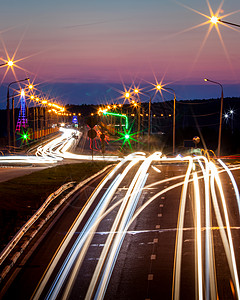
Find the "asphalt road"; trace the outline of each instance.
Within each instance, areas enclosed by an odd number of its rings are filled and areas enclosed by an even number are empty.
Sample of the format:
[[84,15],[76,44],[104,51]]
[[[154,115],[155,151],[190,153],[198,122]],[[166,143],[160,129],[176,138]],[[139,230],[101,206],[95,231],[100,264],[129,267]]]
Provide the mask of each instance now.
[[[169,299],[173,298],[178,299],[237,299],[236,271],[239,275],[240,267],[239,209],[236,199],[233,185],[226,172],[220,174],[228,212],[228,216],[224,215],[224,205],[220,200],[220,191],[216,190],[217,203],[212,200],[210,207],[210,217],[211,227],[207,230],[207,205],[203,179],[199,179],[197,184],[193,182],[194,176],[202,177],[202,171],[198,165],[190,175],[186,195],[184,199],[183,182],[189,166],[187,162],[168,161],[151,162],[145,177],[145,169],[141,169],[139,175],[140,181],[135,181],[136,191],[132,183],[143,161],[139,161],[131,167],[115,189],[117,178],[123,174],[128,162],[120,168],[101,190],[63,250],[62,255],[56,258],[61,251],[60,245],[86,201],[90,196],[100,179],[86,187],[64,210],[56,222],[42,235],[39,244],[28,260],[18,264],[17,273],[3,299],[30,299],[37,285],[42,277],[42,292],[39,298],[45,299],[57,276],[58,280],[47,299],[62,299],[67,294],[70,299]],[[68,266],[69,260],[64,265],[63,272],[59,274],[60,269],[71,249],[74,244],[78,249],[72,265]],[[101,201],[104,195],[110,199],[102,215],[97,213],[101,210]],[[46,268],[55,254],[56,266],[49,275]],[[206,238],[210,231],[211,251],[207,252],[206,247],[207,243]],[[240,171],[237,169],[232,172],[239,183]],[[68,268],[72,271],[66,273],[67,281],[59,279]],[[91,226],[86,229],[87,235],[83,232],[93,216]],[[228,217],[231,226],[229,235],[227,223]],[[234,251],[234,258],[232,258],[231,240]],[[54,295],[58,283],[60,288]],[[210,195],[214,200],[214,191]],[[182,217],[183,227],[180,227]],[[80,242],[75,244],[80,236]],[[143,207],[142,211],[136,216]]]

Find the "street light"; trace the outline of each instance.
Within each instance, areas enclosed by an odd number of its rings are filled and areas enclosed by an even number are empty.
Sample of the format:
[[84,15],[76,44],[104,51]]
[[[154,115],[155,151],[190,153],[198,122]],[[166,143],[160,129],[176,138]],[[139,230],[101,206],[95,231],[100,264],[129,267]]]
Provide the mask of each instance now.
[[206,78],[203,80],[206,81],[219,85],[221,88],[221,99],[220,116],[219,129],[218,146],[218,156],[220,156],[221,141],[221,137],[222,123],[222,119],[223,103],[223,88],[222,84],[221,84],[218,82],[210,80]]
[[0,66],[4,66],[9,65],[7,66],[12,67],[14,63],[12,63],[14,62],[10,60],[4,63],[0,64]]
[[230,22],[226,21],[221,19],[216,16],[212,16],[210,19],[211,23],[215,24],[215,25],[220,22],[226,24],[237,27],[240,27],[240,25]]
[[11,85],[17,83],[29,80],[29,78],[26,78],[24,79],[11,82],[8,86],[7,95],[7,126],[8,142],[8,146],[9,148],[11,143],[10,136],[10,116],[9,101],[9,89]]
[[173,155],[175,152],[175,114],[176,108],[175,110],[176,104],[176,94],[174,89],[165,87],[166,86],[162,87],[159,83],[157,86],[156,84],[156,89],[160,91],[161,89],[165,90],[169,90],[173,92],[174,96],[174,100],[173,115]]
[[[148,150],[150,150],[150,142],[151,126],[151,99],[152,99],[151,95],[147,92],[141,91],[141,93],[149,97],[149,102],[148,117]],[[136,88],[135,90],[134,88],[134,93],[138,94],[139,92],[140,91]]]

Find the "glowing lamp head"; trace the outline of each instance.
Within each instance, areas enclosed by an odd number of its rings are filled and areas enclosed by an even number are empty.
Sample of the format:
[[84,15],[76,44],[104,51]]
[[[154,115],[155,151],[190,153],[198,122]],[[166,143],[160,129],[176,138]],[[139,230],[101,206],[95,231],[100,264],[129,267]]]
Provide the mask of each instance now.
[[157,90],[161,90],[162,86],[161,88],[161,85],[158,84],[156,87]]
[[211,20],[210,18],[211,23],[216,24],[217,24],[219,20],[216,16],[212,16]]
[[32,94],[30,97],[31,100],[34,100],[34,96]]
[[125,137],[126,140],[130,138],[129,134],[126,134]]
[[204,78],[204,81],[208,81],[208,79],[206,78]]
[[33,85],[31,83],[28,87],[29,89],[33,89]]
[[44,105],[48,103],[47,100],[43,100],[42,103]]
[[11,60],[7,62],[8,66],[11,67],[13,66],[13,60],[12,62]]
[[125,93],[125,98],[128,98],[126,99],[130,98],[130,93],[128,92]]
[[139,93],[139,91],[140,90],[136,89],[135,88],[134,93],[138,94],[136,93]]

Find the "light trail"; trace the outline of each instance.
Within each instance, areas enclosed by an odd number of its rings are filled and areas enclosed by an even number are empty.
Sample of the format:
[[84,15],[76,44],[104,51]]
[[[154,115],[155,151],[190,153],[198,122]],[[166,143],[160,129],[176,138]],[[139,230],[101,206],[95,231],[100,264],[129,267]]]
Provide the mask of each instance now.
[[187,190],[189,182],[190,175],[193,167],[193,159],[190,157],[188,157],[189,163],[185,178],[180,201],[179,214],[178,219],[178,223],[177,228],[178,228],[175,247],[174,263],[173,276],[172,296],[175,300],[179,299],[180,295],[180,287],[181,267],[182,253],[183,233],[184,219],[186,202]]
[[220,212],[218,211],[216,202],[217,200],[216,194],[214,188],[214,180],[216,181],[221,198],[221,202],[223,207],[224,214],[227,230],[227,238],[225,232],[226,231],[220,230],[220,233],[222,233],[222,237],[228,262],[235,287],[238,300],[239,298],[240,300],[240,293],[239,280],[234,250],[231,232],[229,218],[227,210],[226,202],[224,194],[222,187],[221,181],[218,174],[217,170],[215,166],[212,162],[210,162],[212,175],[211,180],[212,193],[214,201],[214,208],[215,208],[217,212],[216,213],[218,220],[220,224],[218,225],[222,226],[222,219],[220,216]]
[[229,176],[231,181],[234,188],[235,193],[238,206],[239,212],[239,216],[240,214],[240,196],[236,181],[235,180],[233,176],[233,175],[230,170],[224,162],[220,159],[218,159],[218,161],[223,167],[226,171]]
[[[62,135],[56,138],[42,146],[37,147],[36,154],[31,156],[29,155],[10,155],[0,156],[0,164],[8,165],[23,164],[55,164],[59,161],[63,161],[63,159],[71,159],[84,161],[87,160],[92,160],[92,156],[90,155],[72,154],[74,153],[69,152],[75,145],[76,147],[76,142],[82,137],[82,133],[74,129],[66,128],[60,128]],[[117,156],[103,156],[97,155],[93,157],[93,160],[98,161],[111,161],[116,162],[122,160]]]
[[[78,248],[79,252],[84,245],[83,242],[84,239],[88,244],[91,240],[92,234],[91,230],[97,226],[101,219],[101,214],[103,214],[106,207],[109,201],[111,200],[113,193],[117,188],[120,183],[124,178],[133,165],[143,158],[140,152],[136,154],[132,154],[128,156],[119,163],[106,177],[95,190],[91,196],[86,204],[80,212],[75,221],[73,225],[66,236],[62,244],[59,248],[55,254],[53,259],[49,265],[38,287],[37,288],[33,299],[39,299],[40,296],[45,286],[69,242],[73,236],[84,217],[91,207],[96,198],[102,189],[106,184],[126,162],[130,161],[130,163],[124,171],[116,180],[106,192],[101,200],[101,204],[94,211],[90,221],[86,225],[84,230],[75,243],[71,251],[71,255],[69,255],[65,261],[64,265],[61,269],[58,275],[58,278],[56,278],[48,297],[50,299],[54,299],[54,296],[57,295],[62,286],[63,278],[67,276],[67,272],[63,270],[67,264],[72,265],[75,259],[79,254],[76,248]],[[82,257],[78,259],[80,259],[80,264],[85,254],[85,247],[83,252],[82,250]],[[91,233],[90,238],[88,236],[89,233]],[[102,210],[98,211],[99,207]]]
[[[99,224],[102,219],[101,217],[104,212],[105,212],[117,189],[122,181],[135,164],[139,162],[139,158],[134,158],[125,169],[122,174],[120,174],[117,181],[113,182],[109,188],[109,193],[105,192],[106,196],[104,195],[101,200],[103,204],[100,210],[97,206],[92,215],[96,213],[97,216],[93,221],[90,225],[89,223],[87,230],[83,230],[86,231],[86,241],[83,246],[83,247],[76,249],[76,256],[78,256],[78,260],[74,262],[74,268],[71,274],[71,276],[68,282],[64,295],[68,295],[76,278],[77,272],[81,265],[95,233]],[[54,298],[49,298],[52,299],[56,299]],[[80,240],[78,241],[81,241],[81,237]]]
[[[141,213],[162,195],[178,188],[182,188],[180,199],[176,198],[176,205],[179,205],[177,227],[171,230],[176,231],[172,289],[172,299],[179,299],[182,279],[182,271],[184,260],[182,260],[183,252],[183,241],[184,233],[190,229],[184,227],[187,201],[192,201],[194,209],[194,217],[195,221],[191,230],[195,230],[195,263],[196,281],[195,285],[196,299],[218,299],[217,276],[216,262],[218,258],[215,255],[213,230],[219,231],[232,280],[232,293],[236,293],[238,300],[240,295],[238,274],[232,237],[229,217],[224,194],[219,174],[225,171],[232,181],[237,202],[239,208],[239,193],[231,170],[240,170],[240,166],[233,166],[229,168],[219,160],[220,168],[204,156],[167,158],[160,155],[162,153],[156,153],[146,158],[144,154],[140,152],[125,157],[100,184],[79,214],[63,242],[55,254],[40,283],[33,299],[39,299],[45,286],[73,236],[102,189],[109,181],[110,185],[106,190],[81,232],[78,232],[78,237],[58,273],[48,294],[47,299],[56,299],[61,295],[61,299],[68,299],[73,289],[85,258],[93,239],[96,234],[107,235],[102,248],[86,292],[85,299],[104,299],[112,274],[127,233],[134,232],[128,229]],[[148,183],[148,172],[153,172],[158,179],[162,172],[161,168],[156,168],[153,162],[183,165],[186,169],[185,174],[172,177]],[[47,147],[42,151],[47,155],[54,153],[59,157],[72,154],[66,152],[71,145],[69,138],[55,146]],[[122,182],[129,174],[133,167],[137,168],[131,178],[129,187],[125,188],[125,195],[114,203],[114,197]],[[99,224],[113,211],[117,211],[110,228],[107,232],[98,232]],[[150,197],[137,209],[141,194],[148,189],[154,191],[154,195]],[[218,227],[212,225],[212,214],[214,210]],[[193,197],[188,197],[190,184],[194,189]],[[167,187],[161,188],[162,184],[167,182],[172,184]],[[202,231],[205,231],[205,240],[202,239]],[[205,218],[200,217],[204,209]],[[123,170],[120,174],[119,171],[123,166]],[[223,209],[223,216],[220,214]],[[141,162],[140,166],[136,165]]]
[[199,300],[203,299],[203,285],[202,278],[203,280],[202,271],[202,253],[201,232],[201,216],[200,195],[199,186],[197,174],[196,172],[193,173],[194,189],[195,206],[196,224],[196,236],[195,240],[197,256],[197,265],[196,269],[197,271],[197,275],[195,279],[197,281],[196,285],[198,288],[198,298]]
[[[86,297],[87,299],[91,299],[101,271],[103,272],[102,278],[100,280],[94,299],[103,299],[116,261],[119,252],[126,233],[125,227],[126,227],[134,212],[138,201],[142,191],[142,189],[147,179],[147,172],[150,165],[154,158],[156,160],[156,156],[160,157],[162,153],[155,153],[146,159],[142,164],[138,171],[134,177],[128,190],[124,198],[121,206],[116,217],[113,225],[111,229],[112,234],[110,234],[106,242],[93,276]],[[102,270],[105,262],[105,267],[103,271]],[[118,230],[117,234],[113,233]]]
[[215,278],[216,278],[214,274],[215,274],[214,255],[214,249],[212,241],[213,238],[212,233],[212,221],[211,210],[210,197],[209,178],[210,174],[208,159],[204,158],[205,165],[205,169],[204,167],[201,161],[202,160],[198,160],[200,166],[202,170],[204,178],[205,194],[205,224],[206,229],[205,244],[205,282],[206,290],[205,295],[207,300],[211,299],[215,300],[218,299],[217,294],[217,284]]

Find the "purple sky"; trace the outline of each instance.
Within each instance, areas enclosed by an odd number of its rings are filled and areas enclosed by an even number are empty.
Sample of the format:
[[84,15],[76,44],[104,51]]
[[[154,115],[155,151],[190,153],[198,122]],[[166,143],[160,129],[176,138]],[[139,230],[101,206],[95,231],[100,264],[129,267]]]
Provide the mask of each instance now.
[[[90,1],[74,0],[63,1],[59,0],[8,0],[1,4],[0,32],[1,31],[0,57],[6,59],[4,44],[10,57],[16,52],[15,60],[25,58],[16,64],[25,70],[15,68],[17,78],[28,76],[36,82],[45,84],[64,83],[122,83],[148,81],[155,83],[155,79],[171,85],[179,85],[188,86],[193,84],[204,85],[202,78],[206,77],[224,84],[234,84],[236,93],[240,80],[240,58],[239,54],[240,44],[240,28],[228,28],[219,23],[222,43],[214,26],[205,42],[205,38],[210,25],[207,24],[198,28],[189,29],[210,20],[186,7],[187,6],[207,16],[211,15],[206,1],[202,0],[163,1],[159,0],[124,0],[120,1],[108,0],[94,0]],[[219,15],[221,17],[232,12],[237,12],[225,17],[226,21],[240,24],[240,5],[239,0],[231,0],[224,3]],[[220,7],[221,1],[213,0],[209,3],[214,13]],[[9,71],[2,83],[3,87],[9,82],[14,80],[13,74]],[[0,69],[3,78],[5,67]],[[196,90],[196,98],[199,98],[199,90]],[[5,101],[0,96],[0,102]]]

